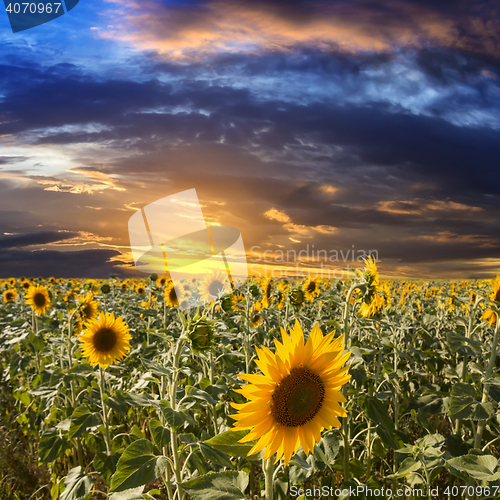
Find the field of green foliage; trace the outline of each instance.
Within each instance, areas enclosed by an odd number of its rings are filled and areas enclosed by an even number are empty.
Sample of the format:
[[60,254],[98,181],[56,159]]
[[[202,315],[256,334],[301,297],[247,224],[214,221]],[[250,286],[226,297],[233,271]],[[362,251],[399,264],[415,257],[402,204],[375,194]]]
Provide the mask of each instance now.
[[[375,265],[367,265],[353,281],[251,279],[233,293],[198,308],[181,311],[171,283],[154,275],[144,280],[106,280],[14,279],[1,281],[0,330],[0,499],[123,500],[143,499],[196,500],[350,498],[500,498],[500,375],[497,355],[499,327],[500,278],[484,281],[386,281],[379,278]],[[325,424],[327,398],[307,399],[290,371],[299,362],[307,386],[330,387],[345,411]],[[352,378],[344,383],[327,374],[328,362],[346,366]],[[278,390],[299,391],[307,415],[294,408]],[[204,293],[212,283],[186,282],[184,296]],[[239,389],[249,382],[258,385],[244,394],[256,395],[252,406]],[[281,329],[288,331],[302,331],[306,347],[293,336],[284,338]],[[245,412],[246,428],[234,429],[238,411]],[[258,354],[279,368],[262,372]],[[327,341],[337,342],[339,351],[322,353]],[[264,450],[253,450],[265,425]],[[323,359],[325,370],[314,376],[316,363],[306,361]],[[281,411],[294,418],[287,429]],[[243,441],[251,430],[258,438]],[[338,356],[350,352],[347,362]],[[288,341],[289,359],[283,354]],[[300,358],[310,345],[315,348]],[[265,461],[266,450],[274,455]]]

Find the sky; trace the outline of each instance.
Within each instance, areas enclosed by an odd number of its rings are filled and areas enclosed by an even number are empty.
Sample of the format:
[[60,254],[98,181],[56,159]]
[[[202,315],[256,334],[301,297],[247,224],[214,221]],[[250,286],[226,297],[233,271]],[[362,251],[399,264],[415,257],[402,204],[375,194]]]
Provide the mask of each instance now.
[[158,199],[195,187],[206,223],[238,228],[254,272],[295,267],[319,269],[360,265],[356,257],[375,250],[381,274],[388,277],[471,279],[492,277],[500,271],[500,8],[495,1],[426,0],[396,1],[210,0],[206,1],[128,0],[81,0],[72,11],[44,25],[13,34],[5,11],[0,18],[0,277],[25,276],[105,278],[110,275],[135,276],[127,222],[140,209]]

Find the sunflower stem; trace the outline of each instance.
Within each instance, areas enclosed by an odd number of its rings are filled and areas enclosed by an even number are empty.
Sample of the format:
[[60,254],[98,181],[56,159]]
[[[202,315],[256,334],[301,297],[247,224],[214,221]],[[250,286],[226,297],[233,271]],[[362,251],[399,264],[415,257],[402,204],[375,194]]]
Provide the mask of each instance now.
[[107,452],[107,456],[111,455],[111,442],[109,430],[109,425],[107,416],[106,407],[104,400],[104,396],[105,390],[104,386],[105,376],[104,377],[105,370],[99,365],[100,378],[99,376],[99,384],[101,400],[103,418],[103,422],[105,430],[105,440]]
[[263,467],[265,475],[265,500],[273,500],[273,481],[274,467],[273,456],[267,460],[263,459]]
[[[171,384],[170,398],[171,408],[176,412],[177,404],[176,400],[177,390],[177,383],[180,355],[185,341],[181,333],[181,338],[178,339],[175,347],[173,359],[173,376]],[[177,433],[173,425],[171,428],[171,439],[172,455],[174,467],[174,471],[177,487],[177,496],[179,500],[181,499],[181,487],[182,477],[181,466],[178,449]]]
[[[485,381],[487,381],[491,378],[492,373],[496,363],[496,356],[497,352],[498,340],[500,328],[500,319],[497,314],[496,325],[492,345],[491,352],[489,362],[485,372]],[[474,448],[479,450],[481,447],[482,436],[485,429],[487,423],[489,419],[483,419],[479,421],[479,423],[475,437]],[[483,391],[481,403],[484,403],[488,400],[490,387],[490,382],[485,382],[483,385]]]
[[[344,449],[343,463],[344,481],[348,480],[350,476],[349,464],[350,450],[349,436],[351,411],[348,410],[343,427]],[[361,285],[355,282],[350,288],[347,294],[343,318],[343,327],[345,348],[348,352],[350,346],[349,343],[349,329],[350,325],[349,318],[349,314],[351,297],[355,290],[359,288]],[[347,401],[347,397],[349,382],[347,382],[343,388],[343,394]]]
[[[214,384],[214,380],[215,362],[214,358],[213,353],[214,352],[210,351],[209,356],[210,364],[210,368],[209,375],[210,385],[213,386]],[[213,419],[215,435],[219,433],[218,429],[216,405],[212,406]]]

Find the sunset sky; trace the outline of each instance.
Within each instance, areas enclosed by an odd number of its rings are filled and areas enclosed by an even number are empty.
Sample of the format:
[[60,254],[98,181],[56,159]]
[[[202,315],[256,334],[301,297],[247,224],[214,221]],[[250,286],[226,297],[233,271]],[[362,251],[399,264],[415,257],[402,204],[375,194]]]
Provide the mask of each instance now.
[[239,228],[250,261],[257,261],[265,250],[271,261],[285,251],[323,251],[376,250],[382,275],[405,278],[491,278],[500,270],[500,9],[496,1],[424,0],[402,1],[249,1],[82,0],[71,12],[49,23],[13,34],[5,11],[0,16],[0,276],[106,277],[111,273],[126,277],[134,274],[128,235],[128,220],[137,210],[158,199],[195,187],[207,222]]

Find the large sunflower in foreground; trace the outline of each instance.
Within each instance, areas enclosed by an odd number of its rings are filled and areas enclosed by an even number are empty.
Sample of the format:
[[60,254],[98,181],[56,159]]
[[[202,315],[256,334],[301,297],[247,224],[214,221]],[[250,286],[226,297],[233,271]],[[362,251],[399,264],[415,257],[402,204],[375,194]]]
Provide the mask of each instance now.
[[29,287],[25,297],[27,304],[29,304],[34,312],[39,315],[43,315],[48,307],[50,303],[50,298],[47,290],[44,286],[34,285]]
[[81,347],[84,356],[89,358],[91,364],[98,364],[104,367],[109,365],[117,360],[121,360],[131,348],[129,340],[133,337],[128,333],[130,329],[121,317],[115,318],[114,313],[99,314],[98,319],[91,319],[85,324],[86,330],[80,335]]
[[[498,274],[492,282],[492,292],[489,298],[493,301],[500,303],[500,277]],[[485,320],[490,326],[494,325],[497,319],[497,315],[492,309],[487,309],[482,316],[481,319]]]
[[233,430],[252,429],[240,442],[259,440],[248,453],[249,456],[266,448],[264,459],[268,459],[276,453],[276,462],[283,457],[286,466],[301,444],[306,455],[313,451],[315,443],[319,442],[322,430],[341,426],[337,417],[347,416],[346,410],[338,404],[346,401],[339,389],[351,378],[347,373],[349,367],[344,365],[351,353],[343,354],[344,346],[343,335],[334,340],[334,332],[324,336],[317,324],[313,327],[306,344],[300,324],[296,321],[294,330],[290,330],[291,337],[282,329],[282,343],[275,340],[276,354],[264,346],[260,349],[256,348],[258,356],[256,362],[263,375],[245,374],[239,376],[250,383],[237,391],[251,401],[243,404],[231,403],[240,412],[231,416],[236,422]]

